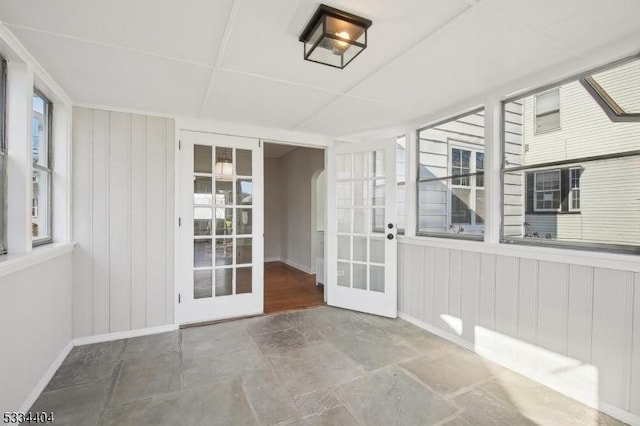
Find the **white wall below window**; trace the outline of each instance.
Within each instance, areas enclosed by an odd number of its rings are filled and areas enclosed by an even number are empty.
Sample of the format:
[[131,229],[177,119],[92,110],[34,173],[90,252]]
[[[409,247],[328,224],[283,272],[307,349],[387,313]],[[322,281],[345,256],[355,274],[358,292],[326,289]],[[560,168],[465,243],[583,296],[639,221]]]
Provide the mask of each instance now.
[[540,260],[527,256],[519,257],[515,248],[511,256],[463,247],[456,249],[426,242],[406,239],[399,244],[399,310],[402,317],[454,341],[486,357],[633,424],[640,422],[640,274],[635,268],[617,269]]
[[70,246],[62,254],[2,277],[0,284],[0,328],[0,341],[2,345],[0,352],[0,412],[18,411],[28,409],[57,367],[57,362],[61,361],[71,347],[72,333],[72,255]]

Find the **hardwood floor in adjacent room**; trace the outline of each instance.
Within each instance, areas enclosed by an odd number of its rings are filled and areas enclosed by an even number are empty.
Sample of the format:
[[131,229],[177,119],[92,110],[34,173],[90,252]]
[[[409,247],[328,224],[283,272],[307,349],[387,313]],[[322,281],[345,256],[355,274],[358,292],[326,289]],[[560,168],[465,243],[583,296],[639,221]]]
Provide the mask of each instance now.
[[287,265],[281,262],[270,262],[265,264],[265,270],[264,274],[265,282],[264,309],[265,314],[320,306],[324,304],[324,287],[321,285],[316,286],[315,279],[315,274],[308,274]]

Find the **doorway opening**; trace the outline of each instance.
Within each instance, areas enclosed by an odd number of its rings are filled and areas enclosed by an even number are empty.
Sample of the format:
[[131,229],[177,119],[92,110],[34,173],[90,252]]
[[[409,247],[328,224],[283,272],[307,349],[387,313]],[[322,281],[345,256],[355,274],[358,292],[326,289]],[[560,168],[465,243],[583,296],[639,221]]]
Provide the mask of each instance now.
[[269,314],[291,310],[304,309],[323,305],[325,301],[324,282],[324,230],[325,188],[324,179],[325,157],[323,149],[265,142],[264,147],[264,287],[264,313]]

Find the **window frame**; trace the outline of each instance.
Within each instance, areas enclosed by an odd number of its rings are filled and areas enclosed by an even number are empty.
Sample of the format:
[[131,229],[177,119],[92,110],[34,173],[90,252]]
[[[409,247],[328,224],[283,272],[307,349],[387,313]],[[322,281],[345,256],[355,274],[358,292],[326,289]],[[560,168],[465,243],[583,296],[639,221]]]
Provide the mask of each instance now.
[[[500,220],[502,224],[499,228],[499,244],[506,245],[534,246],[584,251],[594,251],[640,256],[640,245],[631,245],[607,243],[548,240],[538,239],[530,239],[504,236],[504,218],[505,212],[504,195],[505,174],[512,172],[525,172],[546,167],[560,167],[564,166],[577,167],[576,164],[580,164],[604,160],[640,156],[640,150],[632,150],[620,152],[616,154],[605,154],[588,156],[566,160],[561,160],[527,166],[519,166],[509,167],[505,154],[506,136],[505,121],[507,104],[568,83],[579,81],[593,74],[625,64],[632,61],[640,60],[640,54],[634,54],[582,72],[565,78],[559,79],[531,90],[527,90],[505,97],[500,103],[500,143],[499,147],[500,157],[500,188],[499,192],[500,200]],[[579,210],[571,213],[582,214]]]
[[[539,92],[534,95],[534,135],[541,135],[562,130],[561,119],[561,106],[560,87],[556,86]],[[538,97],[543,96],[552,92],[557,91],[558,108],[544,113],[538,114]],[[549,116],[556,113],[558,114],[558,123],[557,127],[542,130],[538,130],[538,117],[542,117]]]
[[[420,231],[420,184],[435,181],[447,181],[448,190],[446,195],[450,198],[450,182],[455,176],[451,176],[450,161],[447,161],[447,173],[450,175],[439,178],[420,178],[421,132],[425,130],[439,126],[443,124],[482,112],[485,119],[485,128],[486,126],[486,109],[484,104],[461,112],[419,127],[415,131],[415,145],[413,149],[415,156],[413,163],[413,167],[415,167],[415,187],[413,193],[415,204],[414,212],[415,216],[415,222],[414,224],[416,237],[431,237],[458,240],[465,240],[477,242],[481,242],[485,240],[485,227],[482,234],[474,234],[451,232],[425,231]],[[450,222],[450,207],[447,205],[447,218]],[[463,176],[474,176],[480,174],[485,175],[485,170],[484,172],[471,174]],[[483,135],[484,144],[483,146],[486,150],[487,142]],[[483,222],[482,226],[486,227],[486,218],[483,218]]]
[[[473,144],[469,144],[453,139],[449,138],[450,155],[448,163],[448,172],[451,177],[449,180],[448,197],[449,203],[447,211],[449,225],[460,225],[467,226],[471,229],[478,230],[484,225],[484,218],[482,223],[478,223],[478,214],[476,213],[477,201],[477,192],[479,189],[484,191],[485,187],[477,185],[478,177],[484,175],[484,166],[481,172],[477,172],[477,154],[480,153],[484,155],[486,151],[478,149],[479,147]],[[453,215],[451,198],[453,194],[452,189],[468,189],[470,192],[469,198],[470,218],[470,223],[453,223]],[[457,150],[470,152],[469,165],[469,172],[464,174],[458,175],[453,175],[453,150]],[[468,185],[454,184],[454,179],[459,176],[468,178]],[[483,167],[484,165],[484,156],[483,158]]]
[[35,247],[51,243],[53,242],[53,151],[53,102],[40,90],[34,86],[33,91],[34,97],[37,96],[43,99],[46,109],[45,121],[47,126],[45,134],[47,138],[47,167],[32,161],[32,174],[37,171],[45,173],[48,175],[47,183],[46,187],[47,191],[47,222],[48,236],[37,238],[32,237],[32,246]]
[[[570,212],[581,212],[581,183],[583,168],[581,167],[570,167],[569,170],[568,206]],[[574,171],[578,173],[576,178],[577,182],[577,186],[575,188],[573,185],[574,178],[573,177],[573,173]],[[576,196],[578,207],[574,207],[574,195],[578,195]]]
[[6,95],[7,85],[7,62],[5,58],[0,56],[0,136],[0,156],[3,160],[0,170],[0,255],[6,254],[7,241],[6,240],[7,202],[6,202],[8,194],[7,190],[8,184],[7,159],[8,161],[7,149],[6,126],[6,105],[7,99]]
[[[537,170],[533,171],[534,180],[533,191],[533,213],[540,212],[562,212],[562,176],[561,169],[545,169],[543,170]],[[558,189],[546,190],[542,189],[541,191],[537,189],[538,178],[538,174],[547,173],[551,173],[553,172],[557,173],[558,177]],[[559,194],[558,208],[538,208],[537,204],[538,200],[538,193],[543,193],[546,192],[558,192]]]

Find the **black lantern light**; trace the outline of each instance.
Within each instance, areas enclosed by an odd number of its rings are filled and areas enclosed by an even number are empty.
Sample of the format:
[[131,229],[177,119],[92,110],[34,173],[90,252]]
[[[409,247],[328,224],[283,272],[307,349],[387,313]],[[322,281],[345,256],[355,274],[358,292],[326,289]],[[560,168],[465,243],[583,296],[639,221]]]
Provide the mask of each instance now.
[[367,47],[367,29],[371,26],[372,21],[331,7],[321,4],[299,37],[299,41],[304,42],[304,59],[342,69]]

